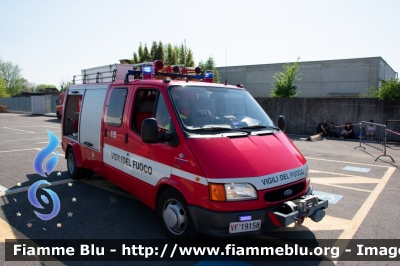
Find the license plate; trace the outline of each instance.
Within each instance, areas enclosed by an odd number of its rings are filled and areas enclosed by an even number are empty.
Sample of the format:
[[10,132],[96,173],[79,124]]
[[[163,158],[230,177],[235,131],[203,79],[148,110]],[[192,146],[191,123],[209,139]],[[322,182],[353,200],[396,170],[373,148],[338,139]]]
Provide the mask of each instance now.
[[251,220],[253,221],[239,222],[234,222],[229,224],[229,233],[237,233],[251,231],[256,231],[261,229],[261,220]]

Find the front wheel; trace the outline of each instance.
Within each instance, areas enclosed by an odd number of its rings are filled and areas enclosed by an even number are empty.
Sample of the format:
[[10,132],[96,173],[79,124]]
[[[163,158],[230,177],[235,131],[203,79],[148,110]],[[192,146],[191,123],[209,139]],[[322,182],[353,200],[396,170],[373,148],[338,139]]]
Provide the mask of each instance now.
[[198,234],[195,232],[193,223],[191,219],[189,211],[188,211],[186,202],[181,194],[175,189],[169,188],[162,193],[158,201],[157,208],[157,216],[161,224],[163,230],[166,235],[171,239],[177,240],[186,239],[190,239],[197,238]]
[[80,179],[83,175],[84,173],[84,169],[79,167],[77,167],[76,162],[75,156],[72,148],[69,148],[67,154],[67,166],[68,172],[71,178],[76,180]]

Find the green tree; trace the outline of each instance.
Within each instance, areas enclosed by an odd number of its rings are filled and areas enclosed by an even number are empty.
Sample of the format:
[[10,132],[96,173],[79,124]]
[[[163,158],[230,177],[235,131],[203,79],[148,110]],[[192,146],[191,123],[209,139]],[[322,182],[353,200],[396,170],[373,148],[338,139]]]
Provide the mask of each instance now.
[[146,43],[143,50],[143,57],[141,62],[147,62],[151,61],[151,56],[148,50],[147,45]]
[[205,71],[208,70],[213,70],[214,74],[214,81],[215,83],[219,83],[220,81],[220,75],[216,68],[216,63],[213,57],[209,57],[205,62],[201,61],[200,60],[199,66],[201,69],[201,74],[204,75]]
[[135,64],[139,63],[138,55],[137,55],[135,51],[133,54],[133,60],[132,58],[133,64]]
[[7,92],[9,95],[13,96],[17,94],[22,91],[23,87],[21,86],[23,82],[22,82],[21,78],[22,80],[21,70],[18,65],[11,64],[13,63],[11,62],[4,62],[0,60],[0,76],[2,76],[6,84]]
[[138,54],[139,62],[144,62],[143,53],[142,43],[141,42],[138,48]]
[[384,100],[386,99],[391,100],[400,99],[400,80],[397,78],[392,78],[388,81],[382,81],[382,83],[381,87],[379,91],[379,99]]
[[160,60],[164,62],[166,57],[165,58],[164,47],[161,41],[159,41],[159,42],[156,53],[155,58],[155,60]]
[[359,97],[362,98],[379,98],[379,89],[378,91],[375,87],[371,86],[370,87],[365,89],[366,91],[366,93],[359,94]]
[[291,66],[287,64],[283,66],[284,72],[276,73],[273,77],[276,81],[276,82],[272,84],[274,88],[273,87],[272,92],[269,96],[279,98],[282,97],[296,97],[298,96],[297,87],[293,85],[296,81],[300,80],[300,78],[301,74],[297,74],[300,63],[298,58],[296,62]]
[[6,83],[2,77],[0,75],[0,98],[6,98],[10,97],[10,95],[7,91],[7,87]]
[[195,65],[193,55],[193,53],[190,48],[189,48],[186,55],[186,66],[190,67],[194,67]]
[[179,51],[178,56],[179,54],[179,58],[178,60],[179,64],[186,64],[186,55],[185,48],[183,44],[182,43],[179,47]]
[[36,86],[36,90],[37,92],[41,91],[45,91],[43,90],[51,88],[56,88],[56,86],[54,85],[44,84],[40,84]]
[[152,46],[150,51],[151,61],[155,61],[156,60],[157,52],[158,47],[156,41],[153,41]]
[[177,64],[175,53],[173,48],[171,44],[169,42],[166,49],[165,61],[166,65],[173,65]]

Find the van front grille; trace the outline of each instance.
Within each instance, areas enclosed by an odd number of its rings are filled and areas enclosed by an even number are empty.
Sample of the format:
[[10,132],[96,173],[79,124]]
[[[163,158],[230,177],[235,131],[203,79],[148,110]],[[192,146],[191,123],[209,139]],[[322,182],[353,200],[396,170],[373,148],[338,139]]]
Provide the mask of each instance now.
[[[271,192],[268,192],[264,194],[264,198],[266,202],[273,202],[282,201],[286,199],[290,198],[300,193],[304,190],[305,182],[301,182],[296,184],[295,184],[278,189]],[[289,191],[290,190],[293,192],[289,193]],[[285,194],[286,191],[286,196]]]

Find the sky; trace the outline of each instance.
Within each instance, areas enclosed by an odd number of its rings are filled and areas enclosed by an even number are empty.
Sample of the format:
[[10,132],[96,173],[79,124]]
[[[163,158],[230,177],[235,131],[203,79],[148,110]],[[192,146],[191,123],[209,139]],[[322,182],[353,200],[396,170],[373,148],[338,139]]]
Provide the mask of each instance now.
[[66,1],[52,0],[0,0],[0,60],[9,61],[19,66],[25,79],[36,84],[51,84],[58,87],[62,81],[72,80],[73,75],[77,75],[84,69],[118,63],[120,59],[131,59],[141,42],[150,48],[153,41],[175,44],[186,43],[187,48],[191,48],[194,54],[195,63],[207,60],[211,55],[215,59],[217,66],[231,66],[295,62],[299,56],[301,61],[314,61],[381,56],[396,72],[400,72],[400,17],[398,13],[400,9],[400,1],[394,0],[244,0],[202,0],[196,1],[186,0],[154,0],[150,1],[128,0],[70,0]]

